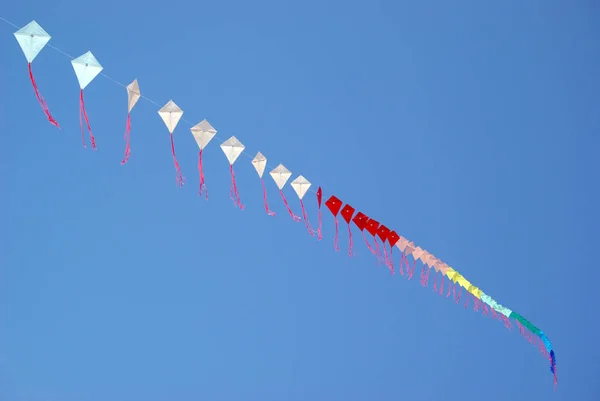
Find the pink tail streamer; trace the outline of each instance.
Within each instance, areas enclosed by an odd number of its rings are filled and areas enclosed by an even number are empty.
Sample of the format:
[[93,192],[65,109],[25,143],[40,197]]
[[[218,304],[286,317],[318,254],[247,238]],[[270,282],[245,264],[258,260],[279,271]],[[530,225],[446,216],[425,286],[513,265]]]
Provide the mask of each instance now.
[[126,128],[124,136],[125,144],[126,144],[124,158],[121,163],[121,165],[125,164],[128,160],[130,156],[130,133],[131,127],[130,114],[128,113],[127,115]]
[[241,209],[242,210],[244,210],[244,206],[241,202],[241,201],[237,187],[233,166],[231,163],[230,166],[231,183],[230,192],[230,197],[233,201],[235,206]]
[[320,208],[319,207],[318,214],[318,239],[319,241],[322,240],[323,236],[322,235],[322,212]]
[[264,182],[264,181],[261,176],[261,181],[263,192],[263,196],[265,209],[266,211],[269,216],[275,216],[276,213],[272,211],[269,210],[267,196],[266,188]]
[[401,258],[399,266],[400,268],[400,273],[403,277],[404,276],[404,272],[403,265],[405,262],[405,255],[403,251],[401,254]]
[[349,244],[348,250],[348,254],[349,256],[353,256],[353,238],[350,223],[348,223]]
[[376,251],[370,244],[364,233],[364,231],[362,231],[362,235],[365,242],[368,248],[373,254],[377,256],[379,254]]
[[300,217],[295,215],[292,211],[284,195],[282,190],[280,190],[280,194],[283,200],[285,206],[290,215],[295,222],[299,222],[301,220]]
[[84,129],[82,119],[82,115],[84,119],[87,126],[88,131],[90,135],[90,138],[93,149],[96,149],[95,139],[92,132],[89,121],[87,113],[85,108],[84,101],[83,90],[80,90],[80,125],[82,136],[82,142],[84,147],[86,147],[84,136]]
[[203,167],[202,156],[203,151],[202,148],[199,152],[199,156],[198,167],[200,183],[199,188],[199,196],[202,196],[203,192],[205,195],[205,199],[208,200],[208,191],[205,184],[205,179],[203,171]]
[[177,160],[175,151],[173,134],[171,132],[170,134],[170,138],[172,154],[173,159],[175,168],[176,170],[176,178],[177,184],[181,187],[185,184],[185,179],[182,174],[180,168],[179,164]]
[[303,203],[302,199],[300,199],[300,203],[302,212],[303,218],[305,222],[305,225],[310,235],[313,236],[315,235],[314,229],[313,229],[311,224],[308,218],[307,211],[306,213],[305,207]]
[[390,256],[392,254],[388,254],[387,251],[385,242],[383,242],[383,247],[385,259],[385,263],[388,268],[390,269],[392,275],[396,274],[395,273],[393,262]]
[[35,80],[32,72],[31,63],[28,63],[28,69],[30,78],[36,97],[46,116],[49,122],[53,125],[60,129],[58,122],[54,119],[50,112],[47,104],[45,100],[40,93]]
[[335,225],[335,231],[334,244],[334,248],[336,252],[339,252],[338,240],[339,238],[339,223],[337,217],[334,217]]

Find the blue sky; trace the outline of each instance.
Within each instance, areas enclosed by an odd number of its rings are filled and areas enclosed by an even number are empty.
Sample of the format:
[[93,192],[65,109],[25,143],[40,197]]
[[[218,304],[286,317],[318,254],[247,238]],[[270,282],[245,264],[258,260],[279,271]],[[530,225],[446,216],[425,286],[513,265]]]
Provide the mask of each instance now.
[[[187,185],[177,189],[168,133],[151,102],[141,100],[132,113],[132,156],[123,167],[126,90],[100,75],[85,89],[86,105],[99,150],[84,149],[80,142],[77,81],[68,57],[46,47],[32,65],[39,86],[62,130],[48,124],[34,96],[24,58],[9,24],[0,21],[1,136],[0,161],[2,214],[0,256],[0,401],[332,400],[595,400],[600,393],[594,294],[600,281],[592,249],[598,241],[600,90],[599,4],[592,1],[418,2],[308,1],[131,2],[13,2],[0,9],[0,16],[21,27],[35,18],[53,37],[50,43],[75,57],[91,49],[110,77],[126,85],[137,77],[143,94],[161,105],[173,98],[193,124],[207,118],[219,132],[203,156],[210,201],[198,198],[197,147],[185,121],[175,131],[176,150]],[[517,332],[420,287],[418,282],[390,276],[358,239],[355,259],[333,251],[333,219],[325,212],[323,242],[318,242],[288,216],[271,179],[265,176],[274,219],[264,214],[260,182],[249,161],[259,149],[268,158],[271,169],[279,163],[347,202],[431,251],[501,303],[525,316],[549,335],[557,352],[560,383],[555,393],[546,361]],[[217,144],[232,135],[239,137],[248,151],[235,165],[243,213],[229,199],[229,167]],[[305,197],[309,216],[316,223],[315,193]],[[289,187],[284,190],[294,212],[300,213],[298,199]],[[342,224],[341,248],[347,241]]]

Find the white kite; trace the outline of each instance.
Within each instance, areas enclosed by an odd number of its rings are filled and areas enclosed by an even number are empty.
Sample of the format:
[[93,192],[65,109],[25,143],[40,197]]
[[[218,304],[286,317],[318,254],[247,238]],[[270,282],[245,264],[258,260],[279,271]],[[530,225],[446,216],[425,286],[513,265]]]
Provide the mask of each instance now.
[[176,172],[176,178],[177,184],[181,187],[185,184],[185,179],[182,174],[176,157],[175,150],[173,133],[184,112],[171,100],[157,112],[158,113],[168,129],[170,134],[170,138],[172,154],[173,159]]
[[58,123],[51,114],[45,100],[40,93],[33,75],[31,64],[38,54],[49,41],[52,37],[35,21],[31,21],[31,22],[14,33],[14,35],[20,46],[27,60],[28,64],[29,75],[36,97],[46,116],[49,122],[58,128],[60,128]]
[[291,185],[294,190],[299,198],[303,217],[307,229],[310,235],[314,236],[315,233],[313,228],[308,219],[308,215],[307,215],[303,201],[303,197],[310,188],[311,184],[307,179],[301,175],[291,182]]
[[204,120],[190,129],[199,147],[199,158],[198,167],[200,179],[199,194],[201,197],[203,192],[205,192],[206,199],[208,199],[208,192],[206,188],[204,175],[203,170],[202,155],[204,149],[213,138],[217,132],[211,125],[207,120]]
[[86,124],[90,137],[91,143],[93,148],[96,149],[95,139],[92,132],[84,102],[84,90],[87,86],[103,69],[102,67],[92,53],[89,51],[79,57],[71,61],[80,86],[80,125],[82,137],[82,142],[85,148],[86,146],[84,135],[84,130],[82,118],[85,119]]
[[126,87],[128,98],[128,111],[127,115],[126,128],[124,137],[126,145],[125,154],[124,158],[121,163],[123,165],[128,161],[130,154],[130,131],[131,129],[130,114],[133,108],[138,101],[141,95],[137,79],[133,79],[135,80]]
[[270,216],[275,216],[275,212],[269,210],[267,196],[266,188],[264,183],[263,176],[267,161],[266,157],[260,152],[258,152],[252,161],[253,166],[257,172],[262,184],[264,204],[266,212]]
[[239,207],[242,211],[244,208],[244,206],[241,202],[236,182],[235,177],[233,166],[234,163],[245,148],[245,147],[234,135],[220,145],[230,165],[231,184],[230,191],[230,197],[233,201],[235,206]]
[[280,194],[287,209],[290,215],[294,221],[299,222],[301,217],[295,215],[292,211],[288,203],[282,190],[286,183],[288,181],[292,174],[288,169],[281,164],[279,164],[276,168],[271,171],[270,174],[275,182],[280,191]]

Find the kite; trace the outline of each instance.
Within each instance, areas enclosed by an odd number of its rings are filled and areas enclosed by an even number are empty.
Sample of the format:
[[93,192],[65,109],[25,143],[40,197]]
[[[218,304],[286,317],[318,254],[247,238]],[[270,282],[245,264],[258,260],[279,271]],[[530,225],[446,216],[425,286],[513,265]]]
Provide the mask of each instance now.
[[84,103],[84,90],[87,86],[103,69],[92,53],[89,51],[75,59],[71,62],[79,83],[80,87],[80,124],[83,146],[86,147],[82,117],[85,121],[90,137],[92,148],[96,150],[96,145]]
[[245,148],[245,147],[234,135],[226,141],[221,144],[221,148],[230,164],[231,185],[230,190],[230,197],[236,206],[242,210],[244,210],[244,206],[241,202],[235,178],[234,170],[233,165],[234,163]]
[[281,164],[280,164],[270,172],[270,174],[279,189],[281,197],[288,212],[292,218],[296,222],[300,222],[300,217],[299,217],[293,213],[287,201],[283,192],[283,188],[291,176],[292,174],[288,169]]
[[216,134],[217,131],[209,124],[207,120],[204,120],[191,128],[191,132],[199,147],[199,155],[198,168],[200,180],[199,191],[199,196],[202,196],[203,192],[205,193],[205,198],[208,199],[208,192],[206,188],[202,160],[203,150],[213,138]]
[[314,237],[314,231],[311,225],[306,212],[304,204],[302,199],[311,186],[311,183],[301,175],[296,178],[296,179],[292,181],[291,185],[294,190],[299,198],[300,203],[302,212],[302,216],[305,222],[305,225],[310,235]]
[[48,42],[50,41],[51,36],[34,20],[14,33],[14,35],[20,46],[27,60],[29,75],[36,97],[46,116],[49,122],[58,128],[60,128],[58,123],[51,114],[47,104],[45,100],[40,93],[36,82],[34,78],[31,65],[33,61]]
[[172,155],[176,172],[176,181],[180,188],[185,184],[185,179],[182,174],[176,156],[174,142],[173,133],[183,114],[183,110],[181,110],[172,100],[168,100],[170,101],[157,112],[169,130]]
[[124,158],[121,163],[123,165],[128,161],[130,154],[130,134],[131,126],[130,115],[131,111],[141,96],[137,79],[133,79],[135,80],[126,87],[128,98],[128,110],[126,124],[126,128],[124,138],[126,145]]
[[263,178],[264,171],[266,166],[267,160],[264,155],[260,152],[258,152],[252,161],[252,164],[256,171],[261,181],[263,192],[263,196],[264,206],[266,211],[269,216],[275,216],[276,213],[270,210],[268,206],[267,193],[265,185]]
[[[521,315],[499,303],[479,288],[471,283],[450,265],[378,221],[332,195],[324,202],[334,218],[335,224],[334,249],[338,251],[339,224],[338,215],[342,216],[348,227],[349,242],[348,251],[349,256],[354,256],[353,223],[361,233],[366,245],[378,262],[382,262],[395,275],[393,255],[395,247],[400,250],[399,275],[411,281],[418,261],[421,265],[420,283],[424,288],[433,280],[433,292],[451,299],[458,305],[464,297],[464,309],[472,299],[473,309],[500,322],[510,329],[514,323],[525,338],[537,345],[541,353],[548,359],[555,386],[557,382],[556,354],[546,334]],[[50,123],[58,127],[38,89],[31,70],[31,63],[51,38],[36,22],[32,21],[14,34],[28,62],[29,74],[36,96]],[[83,99],[83,90],[103,69],[90,51],[71,61],[80,85],[80,122],[83,144],[85,144],[82,116],[85,120],[94,149],[96,148]],[[182,187],[184,180],[175,153],[173,133],[184,113],[171,99],[158,113],[169,130],[172,154],[176,172],[177,183]],[[220,145],[230,165],[231,183],[230,196],[236,206],[243,210],[237,187],[233,165],[246,148],[234,135]],[[202,162],[204,150],[217,132],[207,121],[203,121],[190,129],[200,149],[198,166],[200,178],[199,196],[207,193]],[[128,112],[125,136],[126,148],[122,165],[128,160],[130,153],[130,113],[141,96],[136,79],[127,87],[128,95]],[[283,192],[283,188],[293,174],[281,164],[269,172],[280,192],[283,202],[294,221],[298,222],[302,219],[293,213]],[[306,228],[313,237],[315,232],[308,218],[303,200],[312,185],[304,176],[299,176],[290,183],[299,199]],[[276,214],[269,209],[263,176],[268,161],[259,151],[251,162],[262,183],[265,210],[270,217]],[[316,231],[318,239],[322,240],[322,210],[323,190],[319,186],[316,192],[318,211],[318,227]],[[373,237],[373,246],[368,239],[365,231]],[[410,256],[414,262],[409,263]]]

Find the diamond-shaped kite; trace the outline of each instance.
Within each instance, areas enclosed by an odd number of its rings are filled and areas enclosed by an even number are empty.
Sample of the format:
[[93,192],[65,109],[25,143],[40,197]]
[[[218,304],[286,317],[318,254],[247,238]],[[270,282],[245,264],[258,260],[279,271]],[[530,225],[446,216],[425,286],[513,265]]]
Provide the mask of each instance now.
[[182,174],[180,168],[179,164],[176,157],[173,134],[174,131],[183,114],[183,110],[176,105],[172,100],[168,100],[170,101],[157,112],[169,130],[170,136],[171,147],[172,155],[176,172],[176,178],[177,184],[181,187],[185,184],[185,179]]
[[314,230],[311,225],[307,215],[305,207],[303,202],[303,198],[310,187],[311,183],[304,177],[301,175],[291,182],[291,186],[299,197],[302,213],[303,218],[305,222],[305,225],[310,235],[314,237]]
[[244,206],[241,201],[237,187],[237,183],[236,183],[233,165],[234,163],[245,148],[245,147],[234,135],[220,145],[230,165],[231,184],[230,191],[230,197],[236,206],[243,210]]
[[93,148],[96,149],[95,139],[92,132],[84,102],[84,90],[87,86],[103,69],[103,68],[91,52],[89,51],[79,57],[71,61],[74,70],[80,86],[80,125],[82,137],[82,142],[85,148],[86,146],[84,135],[83,118],[85,121],[90,137],[91,143]]
[[325,204],[332,214],[334,216],[335,226],[334,249],[339,252],[338,240],[339,236],[339,225],[337,217],[339,213],[342,206],[342,201],[337,197],[332,195],[325,203]]
[[46,116],[49,122],[58,128],[60,128],[58,123],[51,114],[45,100],[40,93],[33,75],[31,64],[36,57],[46,44],[50,41],[51,36],[34,20],[14,33],[14,35],[20,46],[27,60],[29,75],[36,97]]
[[256,156],[252,160],[252,164],[256,171],[261,181],[263,191],[263,195],[264,205],[266,211],[269,216],[274,216],[276,212],[270,211],[268,205],[267,194],[265,184],[263,178],[264,171],[266,167],[267,160],[265,156],[261,152],[257,152]]
[[208,199],[208,192],[206,188],[204,175],[203,170],[202,154],[204,149],[213,138],[217,132],[206,119],[205,119],[190,129],[199,147],[199,158],[198,167],[200,179],[199,194],[201,197],[204,191],[206,199]]
[[130,131],[131,129],[130,114],[133,108],[138,101],[141,95],[137,79],[133,79],[135,80],[126,87],[128,98],[128,111],[127,115],[126,128],[124,137],[126,145],[125,154],[124,158],[121,163],[123,165],[128,161],[130,154]]
[[300,217],[294,214],[291,209],[288,203],[282,190],[286,183],[288,181],[292,174],[288,169],[281,164],[280,164],[270,172],[271,177],[272,177],[280,191],[280,194],[283,200],[285,206],[288,212],[294,221],[298,222],[300,221]]

